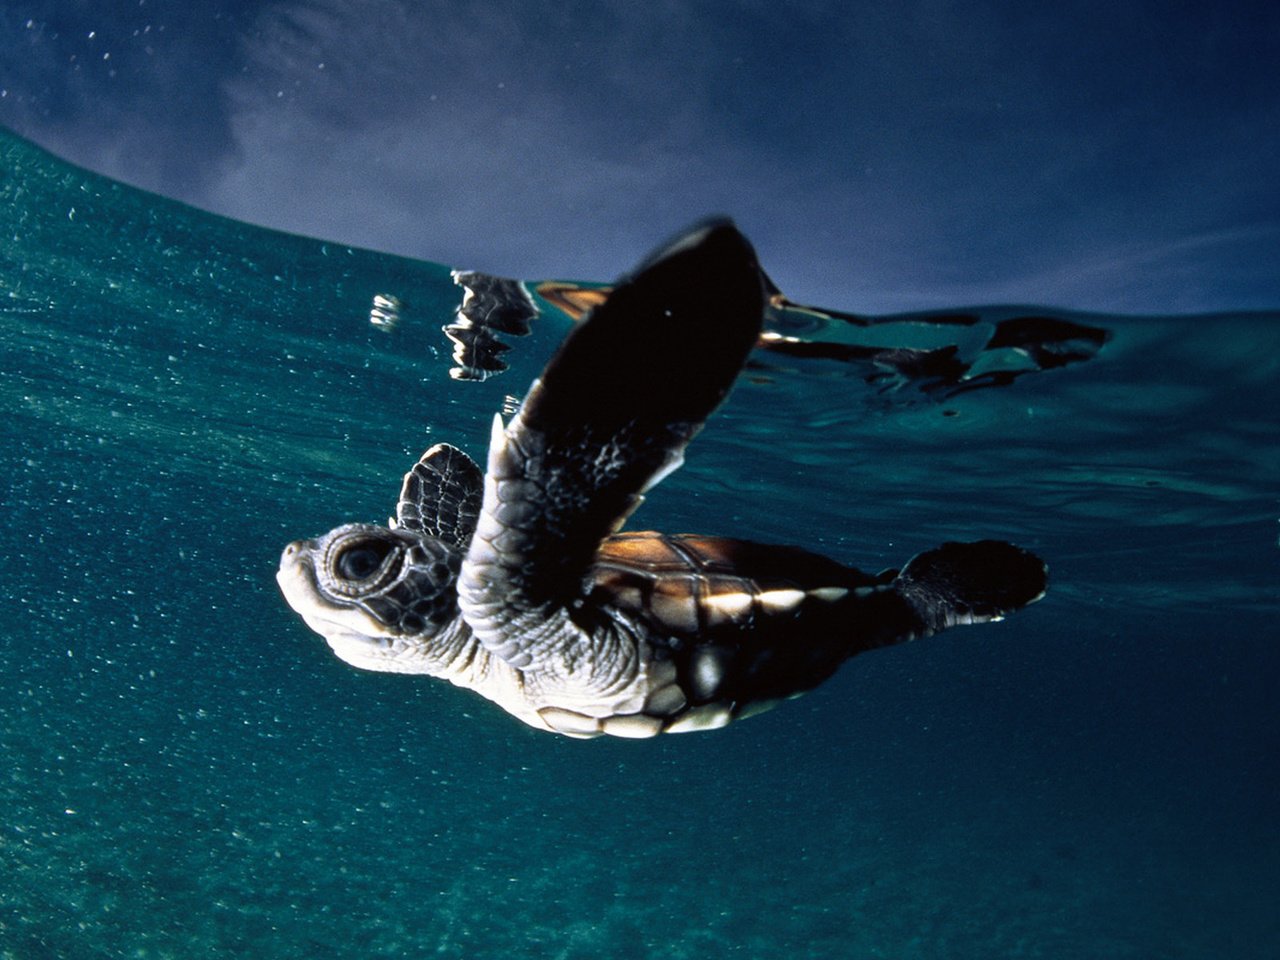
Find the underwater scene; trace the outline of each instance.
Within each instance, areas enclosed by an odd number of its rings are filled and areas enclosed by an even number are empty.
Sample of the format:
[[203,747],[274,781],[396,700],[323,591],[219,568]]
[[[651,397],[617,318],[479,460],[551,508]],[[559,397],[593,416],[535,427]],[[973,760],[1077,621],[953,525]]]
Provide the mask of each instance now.
[[[431,444],[448,441],[483,463],[494,413],[511,414],[562,339],[616,277],[504,279],[274,232],[203,213],[80,170],[0,130],[0,383],[5,481],[0,671],[0,958],[708,958],[1270,958],[1280,946],[1280,315],[1110,316],[1060,312],[1050,304],[978,306],[894,316],[862,316],[856,303],[807,304],[802,291],[772,290],[764,332],[729,398],[627,526],[798,545],[875,574],[946,540],[1006,539],[1042,556],[1051,569],[1047,596],[1013,617],[857,656],[817,690],[725,729],[644,740],[575,740],[530,728],[469,691],[430,678],[358,671],[339,660],[284,602],[274,578],[284,544],[354,520],[386,523],[404,475]],[[635,267],[637,251],[621,251],[617,275]]]

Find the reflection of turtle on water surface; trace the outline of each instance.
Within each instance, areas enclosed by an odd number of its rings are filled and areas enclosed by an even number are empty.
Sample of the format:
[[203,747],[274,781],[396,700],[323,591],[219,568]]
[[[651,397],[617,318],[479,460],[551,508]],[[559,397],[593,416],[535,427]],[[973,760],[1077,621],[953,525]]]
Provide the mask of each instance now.
[[759,335],[766,293],[752,248],[730,223],[714,222],[691,231],[647,261],[570,333],[506,428],[496,419],[485,473],[462,452],[443,443],[430,449],[406,476],[391,528],[355,523],[285,548],[277,578],[288,601],[346,662],[366,669],[434,675],[476,691],[533,726],[574,736],[644,736],[720,726],[820,684],[856,653],[938,632],[953,625],[995,620],[1037,599],[1045,589],[1045,567],[1035,556],[1002,542],[949,543],[915,557],[903,569],[872,576],[800,549],[713,537],[617,531],[651,486],[682,463],[684,449],[728,391]]

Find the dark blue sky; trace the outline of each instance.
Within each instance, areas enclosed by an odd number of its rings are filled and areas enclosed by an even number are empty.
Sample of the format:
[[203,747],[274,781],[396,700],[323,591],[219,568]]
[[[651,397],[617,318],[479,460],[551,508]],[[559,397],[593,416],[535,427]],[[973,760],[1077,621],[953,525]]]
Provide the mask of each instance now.
[[839,308],[876,312],[1001,301],[1138,312],[1280,308],[1280,3],[1154,3],[907,0],[876,5],[824,0],[534,2],[399,0],[6,0],[0,13],[0,122],[77,164],[239,219],[450,264],[523,277],[610,278],[675,229],[711,211],[733,214],[757,243],[767,269],[792,297]]

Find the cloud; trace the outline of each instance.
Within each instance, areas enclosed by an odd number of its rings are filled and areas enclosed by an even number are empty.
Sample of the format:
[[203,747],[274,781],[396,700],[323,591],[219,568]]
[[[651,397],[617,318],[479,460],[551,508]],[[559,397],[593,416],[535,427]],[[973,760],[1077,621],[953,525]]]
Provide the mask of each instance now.
[[232,68],[238,42],[235,19],[211,14],[197,5],[140,3],[135,0],[38,0],[7,5],[0,19],[0,70],[6,95],[0,101],[0,120],[60,155],[128,183],[186,198],[217,176],[234,151],[223,81]]
[[[633,5],[596,9],[596,18],[607,22],[526,22],[489,5],[412,14],[399,2],[365,5],[360,18],[344,18],[337,4],[279,7],[267,13],[251,58],[263,75],[233,85],[238,107],[233,124],[243,161],[209,195],[219,208],[238,216],[287,218],[294,229],[490,269],[539,274],[596,271],[607,261],[609,276],[630,258],[597,255],[627,238],[648,234],[645,246],[701,213],[735,199],[733,168],[717,139],[705,72],[715,67],[713,50],[691,58],[691,24],[674,4],[666,21],[637,14]],[[302,195],[326,198],[323,207],[296,209],[291,198]],[[299,156],[324,157],[321,163],[298,165]],[[707,196],[689,196],[708,183]]]
[[[1280,164],[1279,12],[1237,0],[1172,18],[1138,6],[1067,1],[1051,8],[992,2],[960,6],[935,0],[882,9],[841,3],[570,2],[534,7],[516,0],[437,2],[392,0],[245,0],[176,20],[124,89],[62,78],[58,66],[95,7],[43,4],[83,14],[38,75],[62,97],[47,122],[30,113],[30,125],[82,163],[231,216],[306,234],[503,274],[609,279],[684,223],[710,212],[732,213],[753,237],[771,274],[796,298],[852,309],[887,311],[1002,300],[1102,309],[1209,309],[1280,301],[1280,282],[1260,268],[1280,217],[1273,173]],[[117,50],[134,44],[122,6]]]

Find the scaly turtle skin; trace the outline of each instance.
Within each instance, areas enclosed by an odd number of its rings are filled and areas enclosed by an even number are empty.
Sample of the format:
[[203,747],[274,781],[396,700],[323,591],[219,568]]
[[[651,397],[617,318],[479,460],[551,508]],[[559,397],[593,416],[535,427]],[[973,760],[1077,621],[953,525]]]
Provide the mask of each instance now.
[[1034,555],[1002,542],[950,543],[916,556],[903,569],[872,576],[804,550],[709,536],[617,531],[650,487],[681,464],[685,447],[726,394],[759,335],[767,290],[751,246],[729,222],[717,221],[697,227],[647,261],[569,334],[507,427],[496,417],[485,472],[458,449],[443,443],[430,448],[404,479],[396,517],[388,527],[354,523],[285,548],[277,579],[288,602],[344,661],[365,669],[433,675],[476,691],[532,726],[576,737],[635,737],[719,727],[816,686],[856,653],[939,632],[952,625],[997,620],[1039,598],[1045,590],[1046,568]]

